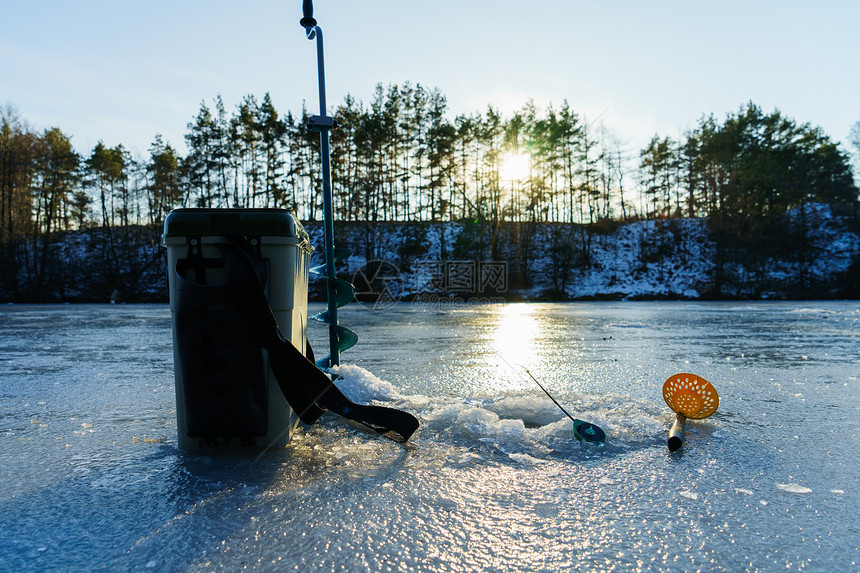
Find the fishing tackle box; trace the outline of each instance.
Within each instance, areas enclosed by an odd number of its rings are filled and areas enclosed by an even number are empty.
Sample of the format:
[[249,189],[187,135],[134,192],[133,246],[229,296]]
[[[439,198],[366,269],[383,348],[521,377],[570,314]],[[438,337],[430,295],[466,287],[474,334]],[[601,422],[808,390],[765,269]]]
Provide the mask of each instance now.
[[179,447],[184,450],[195,450],[234,441],[268,447],[281,447],[289,442],[298,420],[280,389],[269,364],[267,352],[251,342],[240,311],[233,305],[225,287],[223,250],[228,243],[227,234],[244,238],[267,263],[265,294],[282,333],[304,355],[307,349],[306,326],[309,261],[313,248],[303,227],[289,211],[277,209],[175,209],[165,219],[162,243],[167,248],[169,293],[173,337],[177,428]]

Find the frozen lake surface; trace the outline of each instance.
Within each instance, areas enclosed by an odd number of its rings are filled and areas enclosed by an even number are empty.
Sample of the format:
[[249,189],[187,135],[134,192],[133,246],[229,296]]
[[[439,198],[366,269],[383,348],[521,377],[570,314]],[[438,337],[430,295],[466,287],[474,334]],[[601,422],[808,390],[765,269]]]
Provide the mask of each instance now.
[[[340,311],[341,322],[359,332],[360,343],[343,355],[341,388],[359,400],[375,399],[416,413],[423,424],[406,447],[370,434],[331,415],[301,431],[287,449],[205,456],[179,452],[176,445],[170,313],[167,305],[65,306],[3,306],[0,316],[0,570],[82,570],[233,571],[241,569],[316,571],[810,570],[853,571],[860,569],[860,391],[860,302],[751,303],[690,303],[676,302],[414,306],[403,303],[375,312],[354,304]],[[710,381],[720,393],[720,408],[710,419],[687,422],[687,441],[681,451],[669,454],[665,441],[673,416],[660,395],[663,380],[677,372],[693,372]],[[609,437],[605,446],[581,445],[571,438],[571,423],[534,384],[500,359],[528,367],[570,413],[603,427]],[[310,333],[320,354],[325,333],[315,325]]]

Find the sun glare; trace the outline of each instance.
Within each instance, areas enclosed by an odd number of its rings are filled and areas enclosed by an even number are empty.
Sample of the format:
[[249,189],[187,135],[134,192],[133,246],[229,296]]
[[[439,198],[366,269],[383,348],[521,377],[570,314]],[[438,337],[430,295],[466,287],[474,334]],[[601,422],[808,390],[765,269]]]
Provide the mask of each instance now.
[[503,158],[500,173],[501,181],[521,181],[527,178],[529,174],[530,158],[528,154],[514,153],[506,153]]

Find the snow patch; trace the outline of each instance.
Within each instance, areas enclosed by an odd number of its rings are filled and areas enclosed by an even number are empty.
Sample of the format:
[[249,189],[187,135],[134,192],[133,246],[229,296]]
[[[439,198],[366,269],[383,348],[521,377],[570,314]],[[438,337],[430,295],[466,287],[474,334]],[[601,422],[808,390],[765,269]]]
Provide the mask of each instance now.
[[783,484],[777,483],[776,486],[780,490],[795,494],[807,494],[812,492],[812,489],[809,488],[796,483],[787,484]]

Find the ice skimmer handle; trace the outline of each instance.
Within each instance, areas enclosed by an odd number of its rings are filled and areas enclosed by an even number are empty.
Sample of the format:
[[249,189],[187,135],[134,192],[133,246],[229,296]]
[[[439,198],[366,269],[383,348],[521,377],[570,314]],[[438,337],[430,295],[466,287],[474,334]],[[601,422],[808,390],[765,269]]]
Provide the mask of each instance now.
[[671,452],[673,452],[681,448],[683,444],[686,417],[681,413],[677,413],[675,420],[669,432],[668,443],[668,447]]

